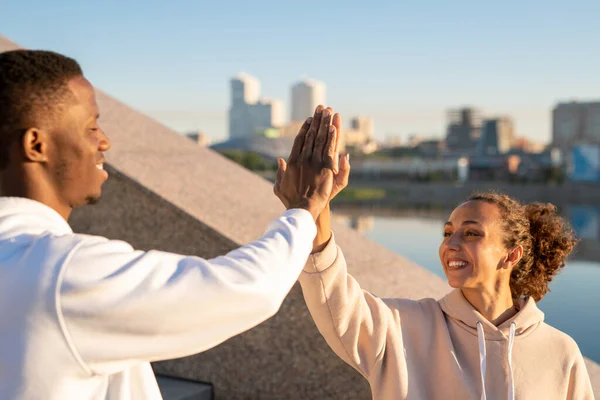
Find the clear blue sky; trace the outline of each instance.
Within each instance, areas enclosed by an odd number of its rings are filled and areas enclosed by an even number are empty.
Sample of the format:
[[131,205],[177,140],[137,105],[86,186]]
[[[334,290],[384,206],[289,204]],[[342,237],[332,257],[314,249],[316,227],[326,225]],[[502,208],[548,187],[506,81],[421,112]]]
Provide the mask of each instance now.
[[600,99],[600,1],[420,1],[359,2],[349,1],[176,1],[0,0],[0,33],[24,47],[56,50],[78,59],[92,83],[121,100],[180,131],[202,129],[218,140],[226,137],[229,78],[242,70],[261,79],[263,96],[284,99],[289,117],[289,87],[303,75],[324,81],[327,86],[327,103],[342,113],[345,119],[357,113],[374,117],[377,138],[414,133],[441,136],[445,130],[445,109],[463,105],[475,105],[488,115],[508,114],[514,118],[518,134],[540,141],[549,140],[551,107],[559,100]]

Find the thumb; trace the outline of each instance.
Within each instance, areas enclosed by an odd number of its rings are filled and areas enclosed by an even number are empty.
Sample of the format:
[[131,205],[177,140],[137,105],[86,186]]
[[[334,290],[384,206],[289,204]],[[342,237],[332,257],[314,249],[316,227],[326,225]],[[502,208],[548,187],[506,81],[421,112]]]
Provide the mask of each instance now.
[[282,158],[279,158],[278,161],[278,165],[279,167],[282,171],[282,173],[285,173],[287,169],[287,165],[286,161]]
[[278,167],[276,175],[275,186],[276,189],[278,190],[280,186],[283,176],[284,173],[287,167],[286,163],[282,158],[278,158],[277,161]]
[[339,189],[340,190],[345,187],[348,183],[350,170],[349,153],[340,158],[339,168],[339,172],[335,175],[335,180]]

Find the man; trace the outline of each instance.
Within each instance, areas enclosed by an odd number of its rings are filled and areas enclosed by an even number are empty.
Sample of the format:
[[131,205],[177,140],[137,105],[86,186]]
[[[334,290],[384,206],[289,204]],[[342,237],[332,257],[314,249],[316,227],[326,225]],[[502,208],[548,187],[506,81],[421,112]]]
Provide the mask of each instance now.
[[311,250],[316,231],[315,220],[327,203],[334,184],[332,165],[335,155],[336,131],[331,122],[331,111],[320,106],[314,118],[309,118],[302,127],[285,172],[281,174],[277,194],[286,203],[287,211],[270,225],[263,237],[224,256],[209,260],[156,251],[135,251],[128,243],[73,233],[67,221],[73,208],[96,202],[101,194],[101,186],[108,176],[103,168],[104,154],[110,147],[110,141],[98,125],[99,112],[92,85],[85,79],[76,61],[52,52],[20,50],[0,54],[0,174],[2,193],[0,203],[0,399],[159,399],[160,394],[149,362],[190,355],[206,350],[260,323],[277,312],[284,298],[296,281]]

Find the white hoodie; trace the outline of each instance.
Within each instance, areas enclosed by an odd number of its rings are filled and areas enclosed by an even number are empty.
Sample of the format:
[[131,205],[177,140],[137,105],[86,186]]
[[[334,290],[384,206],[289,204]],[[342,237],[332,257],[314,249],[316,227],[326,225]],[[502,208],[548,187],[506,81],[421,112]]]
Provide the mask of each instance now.
[[0,399],[48,399],[52,400],[123,399],[161,399],[160,393],[150,365],[151,361],[170,359],[202,352],[262,322],[275,314],[300,273],[311,250],[316,228],[310,213],[299,209],[289,210],[271,224],[263,237],[226,255],[209,260],[157,251],[136,251],[127,243],[89,235],[74,234],[66,221],[54,210],[38,202],[20,198],[0,198]]

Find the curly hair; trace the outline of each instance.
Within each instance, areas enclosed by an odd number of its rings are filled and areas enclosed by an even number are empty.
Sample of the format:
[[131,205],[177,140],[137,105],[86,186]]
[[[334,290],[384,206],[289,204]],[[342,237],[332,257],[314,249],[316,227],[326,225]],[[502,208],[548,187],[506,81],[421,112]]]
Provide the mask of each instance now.
[[505,234],[504,243],[507,249],[520,244],[523,248],[523,254],[521,259],[511,272],[510,285],[512,296],[515,300],[524,297],[531,297],[537,301],[541,300],[549,290],[549,284],[557,273],[565,266],[567,258],[578,241],[572,228],[557,212],[557,208],[550,203],[546,204],[537,202],[524,205],[507,195],[491,192],[472,194],[467,201],[482,201],[496,205],[499,209]]
[[83,75],[81,68],[76,61],[68,57],[50,51],[30,50],[17,50],[0,53],[0,169],[4,169],[7,165],[10,146],[17,140],[30,128],[37,127],[41,124],[50,124],[56,119],[57,109],[66,103],[71,95],[67,85],[70,79]]

